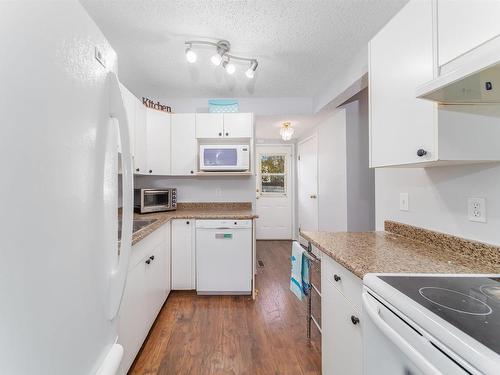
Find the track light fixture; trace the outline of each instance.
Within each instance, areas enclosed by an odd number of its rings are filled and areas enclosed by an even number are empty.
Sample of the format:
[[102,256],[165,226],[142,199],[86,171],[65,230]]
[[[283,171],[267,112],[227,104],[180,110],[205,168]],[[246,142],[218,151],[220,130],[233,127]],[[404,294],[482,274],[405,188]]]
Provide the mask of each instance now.
[[187,47],[185,52],[186,54],[186,58],[189,63],[195,63],[197,59],[197,54],[191,49],[191,45],[189,45],[188,49]]
[[257,59],[236,56],[229,53],[231,46],[229,42],[225,40],[221,40],[217,42],[205,41],[186,41],[185,43],[187,46],[185,53],[186,53],[186,58],[189,63],[193,63],[197,61],[197,54],[192,49],[192,45],[207,45],[215,47],[216,51],[210,60],[214,65],[223,67],[230,76],[236,72],[236,66],[231,62],[236,61],[250,62],[250,66],[245,73],[246,77],[250,79],[254,78],[258,63]]

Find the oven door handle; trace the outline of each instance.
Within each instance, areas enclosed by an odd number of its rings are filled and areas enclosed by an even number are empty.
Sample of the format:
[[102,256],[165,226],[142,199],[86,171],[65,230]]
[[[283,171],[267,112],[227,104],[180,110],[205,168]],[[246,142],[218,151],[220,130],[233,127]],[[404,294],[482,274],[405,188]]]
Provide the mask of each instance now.
[[420,370],[425,374],[434,375],[443,374],[438,370],[429,362],[416,350],[393,329],[386,323],[380,315],[379,311],[375,310],[369,300],[366,292],[362,292],[363,307],[364,311],[375,325],[398,349],[402,351],[405,356]]
[[144,193],[145,195],[150,194],[161,194],[168,193],[168,191],[160,190],[148,190],[144,191]]

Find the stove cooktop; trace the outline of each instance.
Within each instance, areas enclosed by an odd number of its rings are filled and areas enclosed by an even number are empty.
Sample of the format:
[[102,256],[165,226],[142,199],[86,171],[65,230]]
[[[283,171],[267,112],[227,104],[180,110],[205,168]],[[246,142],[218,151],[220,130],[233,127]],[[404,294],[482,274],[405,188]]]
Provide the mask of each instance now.
[[379,276],[380,279],[398,290],[416,302],[467,334],[500,355],[500,278],[465,276],[452,277],[442,276]]

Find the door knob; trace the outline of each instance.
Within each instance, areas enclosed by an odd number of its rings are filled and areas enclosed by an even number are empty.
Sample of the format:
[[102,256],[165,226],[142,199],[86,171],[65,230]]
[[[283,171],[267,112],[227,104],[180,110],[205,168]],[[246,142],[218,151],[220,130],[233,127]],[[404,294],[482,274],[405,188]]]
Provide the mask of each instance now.
[[417,156],[422,157],[426,155],[427,153],[427,151],[423,149],[419,149],[418,151],[417,149]]

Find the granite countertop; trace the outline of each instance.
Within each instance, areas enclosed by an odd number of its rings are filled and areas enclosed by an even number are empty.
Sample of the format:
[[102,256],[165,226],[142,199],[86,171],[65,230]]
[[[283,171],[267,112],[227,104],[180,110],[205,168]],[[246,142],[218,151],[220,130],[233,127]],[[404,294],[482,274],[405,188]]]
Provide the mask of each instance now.
[[254,219],[258,217],[252,210],[252,203],[179,203],[177,210],[173,211],[161,212],[142,214],[134,213],[134,220],[146,220],[157,219],[153,223],[149,224],[133,234],[132,239],[132,245],[134,245],[153,232],[164,224],[173,219],[222,219],[245,220]]
[[469,240],[404,224],[388,221],[385,224],[385,232],[315,232],[305,231],[301,232],[301,236],[357,276],[363,278],[366,273],[473,273],[496,274],[500,273],[500,247]]

